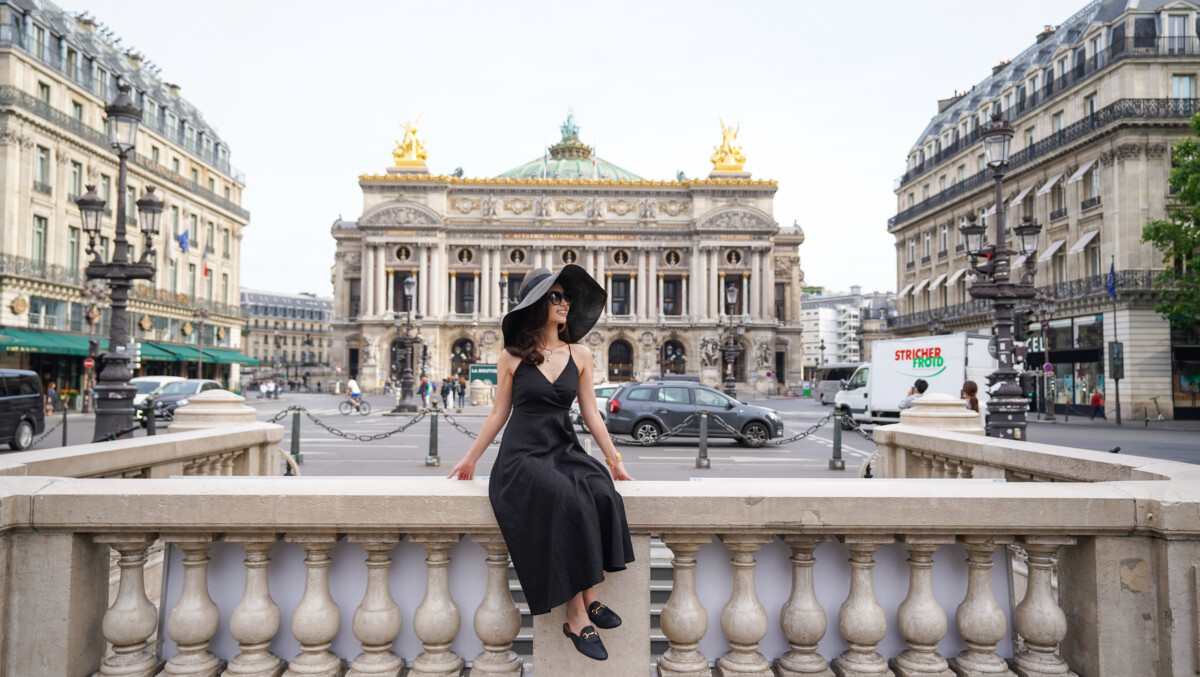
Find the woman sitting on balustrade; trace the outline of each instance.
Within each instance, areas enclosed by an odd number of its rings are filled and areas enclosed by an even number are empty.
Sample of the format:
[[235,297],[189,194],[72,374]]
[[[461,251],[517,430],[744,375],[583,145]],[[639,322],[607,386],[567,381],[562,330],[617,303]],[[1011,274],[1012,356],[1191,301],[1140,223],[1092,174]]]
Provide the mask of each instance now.
[[[519,303],[503,317],[504,348],[497,365],[498,384],[493,408],[464,459],[456,465],[448,477],[469,480],[474,476],[475,464],[504,425],[509,422],[489,478],[489,497],[532,615],[543,614],[566,602],[564,633],[581,653],[598,661],[608,657],[595,628],[613,629],[622,623],[618,615],[595,598],[594,586],[604,580],[604,572],[620,571],[635,559],[623,504],[612,480],[631,480],[597,410],[593,388],[577,386],[592,383],[593,362],[590,350],[573,348],[575,342],[593,328],[603,309],[607,292],[581,267],[567,264],[555,275],[543,267],[529,272],[522,282]],[[569,415],[569,407],[577,395],[584,420],[606,458],[611,474],[581,447]]]

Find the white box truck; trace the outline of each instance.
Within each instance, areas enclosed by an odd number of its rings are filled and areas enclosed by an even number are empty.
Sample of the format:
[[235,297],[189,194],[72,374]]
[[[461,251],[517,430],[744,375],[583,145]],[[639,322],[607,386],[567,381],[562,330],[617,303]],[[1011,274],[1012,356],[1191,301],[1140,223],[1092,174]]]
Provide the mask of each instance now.
[[856,421],[875,423],[899,423],[899,403],[918,379],[924,379],[930,385],[925,393],[940,393],[959,398],[964,380],[974,380],[979,386],[978,396],[982,412],[987,398],[987,377],[996,367],[996,361],[988,353],[989,336],[966,334],[945,335],[877,341],[872,346],[872,362],[861,365],[836,395],[835,404],[847,406]]

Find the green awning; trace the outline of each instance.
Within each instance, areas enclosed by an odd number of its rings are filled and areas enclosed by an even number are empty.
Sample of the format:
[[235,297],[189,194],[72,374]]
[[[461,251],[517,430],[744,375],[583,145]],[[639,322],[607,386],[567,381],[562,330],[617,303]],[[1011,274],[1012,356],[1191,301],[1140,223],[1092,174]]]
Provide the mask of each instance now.
[[204,357],[206,361],[213,361],[219,364],[229,364],[258,365],[260,361],[250,357],[238,351],[231,350],[206,348],[204,351]]
[[[89,355],[87,336],[62,333],[45,332],[8,328],[0,329],[0,351],[14,353],[44,353],[66,355],[85,356]],[[102,340],[102,347],[106,344],[107,340]]]
[[[257,365],[258,361],[237,351],[231,350],[205,347],[203,351],[203,359],[204,363],[223,364],[240,364]],[[186,362],[196,362],[200,356],[197,347],[192,345],[158,343],[154,344],[143,343],[143,346],[152,345],[156,348],[171,356],[167,359]],[[145,359],[145,348],[143,348],[143,359]]]

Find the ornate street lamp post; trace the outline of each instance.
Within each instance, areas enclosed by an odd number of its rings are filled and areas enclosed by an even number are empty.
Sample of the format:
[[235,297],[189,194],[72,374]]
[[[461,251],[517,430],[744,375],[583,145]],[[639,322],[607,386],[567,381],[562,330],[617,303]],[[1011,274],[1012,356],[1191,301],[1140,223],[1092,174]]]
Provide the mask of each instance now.
[[1048,341],[1049,329],[1049,323],[1053,316],[1056,309],[1056,299],[1047,292],[1038,292],[1030,305],[1041,326],[1043,364],[1041,368],[1043,383],[1044,412],[1043,420],[1052,421],[1056,420],[1052,393],[1053,373],[1045,368],[1052,363],[1050,357],[1050,349]]
[[736,380],[734,372],[734,365],[738,357],[744,350],[741,344],[741,339],[744,334],[745,326],[740,320],[735,327],[733,317],[733,312],[736,306],[739,290],[735,284],[730,283],[725,290],[728,309],[726,315],[728,322],[725,340],[722,349],[726,367],[725,371],[724,392],[736,400]]
[[[977,223],[972,213],[960,230],[966,241],[966,249],[971,259],[971,267],[979,274],[970,288],[971,297],[992,299],[995,316],[995,356],[999,366],[988,378],[990,397],[988,404],[990,436],[1009,439],[1026,439],[1026,415],[1028,403],[1019,384],[1019,372],[1015,369],[1013,340],[1014,308],[1017,301],[1034,297],[1035,291],[1032,281],[1036,270],[1035,255],[1037,250],[1040,227],[1027,215],[1019,226],[1013,229],[1022,254],[1026,255],[1025,271],[1017,282],[1011,280],[1010,261],[1015,252],[1006,246],[1005,217],[1002,179],[1009,161],[1009,152],[1014,129],[996,113],[989,124],[981,133],[988,164],[992,170],[995,183],[995,245],[984,245],[986,227]],[[984,257],[984,263],[978,263],[978,257]]]
[[145,242],[142,255],[137,262],[128,261],[126,214],[127,157],[134,148],[142,112],[130,96],[130,86],[121,84],[117,97],[106,109],[110,124],[111,144],[119,158],[116,204],[116,221],[111,262],[103,261],[95,248],[95,239],[100,233],[105,201],[96,194],[94,186],[87,186],[87,192],[76,201],[81,213],[83,227],[89,238],[88,253],[92,257],[85,271],[87,279],[104,279],[108,281],[111,300],[111,312],[109,345],[95,389],[96,399],[96,417],[93,440],[98,441],[112,434],[132,427],[134,411],[132,402],[137,389],[129,383],[132,374],[129,368],[131,357],[128,348],[127,308],[130,289],[134,280],[154,278],[154,236],[158,233],[163,201],[153,194],[153,188],[148,188],[145,196],[137,202],[141,229]]
[[198,308],[193,311],[193,320],[196,324],[198,357],[197,364],[197,374],[196,378],[204,378],[202,369],[203,363],[203,344],[205,329],[205,325],[209,317],[209,313],[204,309]]
[[[101,312],[98,307],[108,300],[108,291],[100,284],[88,284],[81,290],[82,304],[86,308],[85,319],[88,326],[89,342],[89,357],[94,358],[98,357],[98,342],[94,338],[95,329],[101,318]],[[94,399],[94,367],[85,369],[85,380],[83,390],[82,413],[91,413]]]
[[[408,412],[414,412],[419,408],[411,401],[413,384],[412,363],[412,347],[414,340],[411,335],[413,298],[416,285],[415,280],[410,276],[403,282],[403,291],[406,298],[406,305],[408,309],[403,315],[399,310],[393,313],[397,334],[396,340],[399,345],[399,358],[401,362],[400,391],[397,398],[397,402],[393,412],[397,413]],[[406,321],[402,323],[401,319],[406,317]],[[404,334],[400,335],[402,327]]]

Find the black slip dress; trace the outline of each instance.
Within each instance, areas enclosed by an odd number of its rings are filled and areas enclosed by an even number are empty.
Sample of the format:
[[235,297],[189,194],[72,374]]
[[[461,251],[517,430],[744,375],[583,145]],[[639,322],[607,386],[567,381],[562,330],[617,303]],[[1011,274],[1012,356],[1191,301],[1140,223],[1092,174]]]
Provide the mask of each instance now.
[[489,498],[532,615],[544,614],[604,579],[604,572],[622,571],[634,557],[623,504],[605,465],[583,451],[569,417],[569,407],[577,393],[579,373],[571,352],[566,366],[553,384],[536,366],[522,361],[514,372],[512,387],[512,409],[489,480]]

